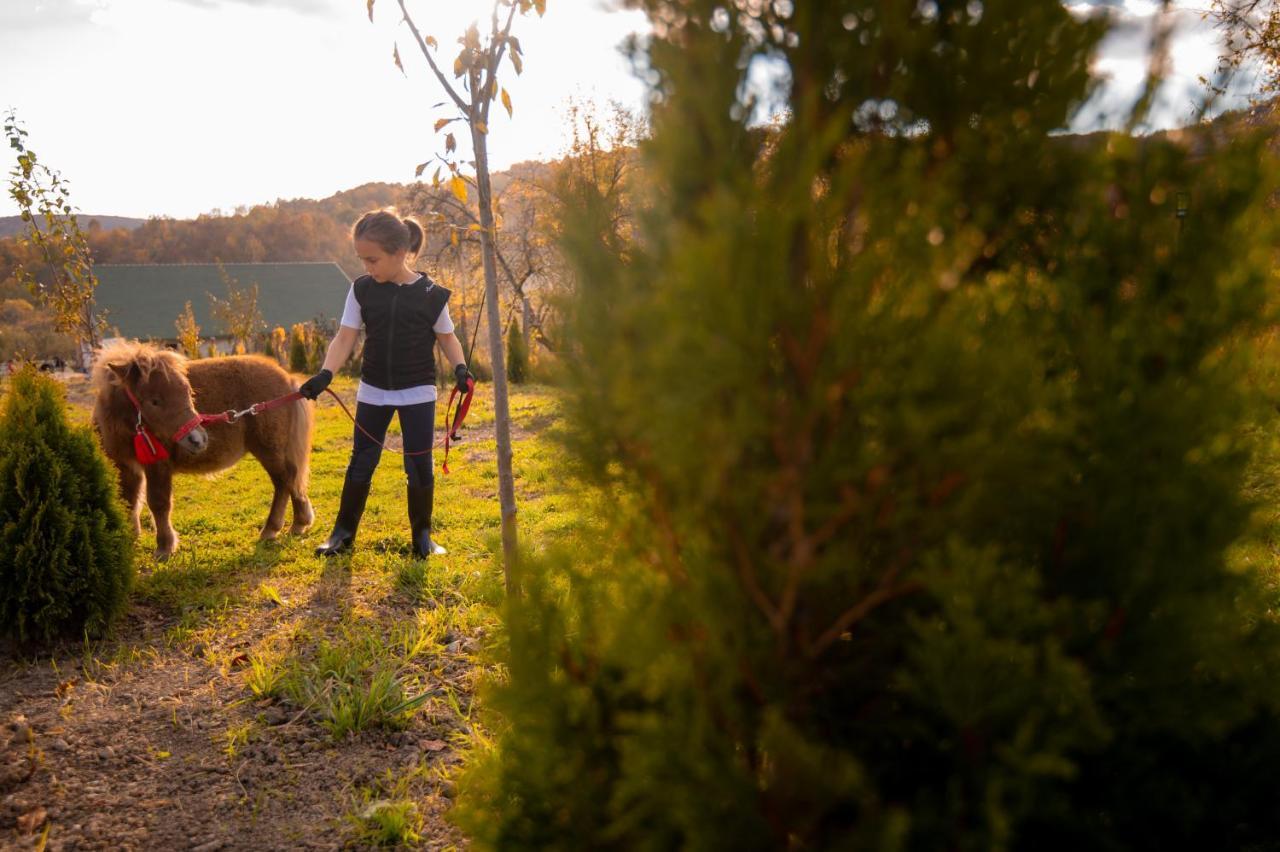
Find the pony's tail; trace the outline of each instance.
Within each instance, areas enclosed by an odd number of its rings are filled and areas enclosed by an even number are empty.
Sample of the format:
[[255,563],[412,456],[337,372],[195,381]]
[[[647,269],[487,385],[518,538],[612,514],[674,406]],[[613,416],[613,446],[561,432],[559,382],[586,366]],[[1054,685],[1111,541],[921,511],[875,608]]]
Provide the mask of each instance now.
[[314,415],[312,408],[305,400],[300,399],[291,404],[290,438],[286,450],[286,457],[296,471],[298,489],[302,494],[306,494],[309,486],[309,466],[312,446],[313,420]]

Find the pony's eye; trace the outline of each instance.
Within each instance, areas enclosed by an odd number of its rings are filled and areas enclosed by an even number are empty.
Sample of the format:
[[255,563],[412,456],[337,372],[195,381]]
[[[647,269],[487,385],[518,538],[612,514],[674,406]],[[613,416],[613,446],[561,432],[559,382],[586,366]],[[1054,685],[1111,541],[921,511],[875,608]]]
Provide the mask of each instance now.
[[153,398],[150,401],[153,406],[157,407],[161,407],[161,400]]

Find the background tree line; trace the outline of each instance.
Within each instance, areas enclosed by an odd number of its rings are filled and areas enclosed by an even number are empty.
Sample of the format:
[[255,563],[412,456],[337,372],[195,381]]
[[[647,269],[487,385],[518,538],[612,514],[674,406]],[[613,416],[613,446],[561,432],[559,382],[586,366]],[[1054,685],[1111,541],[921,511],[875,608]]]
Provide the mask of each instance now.
[[[468,347],[476,333],[482,300],[480,243],[474,218],[444,184],[421,183],[403,184],[370,183],[320,200],[296,199],[239,210],[227,216],[217,210],[190,220],[154,218],[133,229],[103,229],[91,218],[83,228],[95,264],[332,261],[352,277],[362,274],[359,262],[351,255],[349,231],[351,222],[368,209],[394,204],[402,213],[416,215],[427,225],[428,241],[422,252],[422,264],[439,282],[455,291],[450,310]],[[553,357],[560,347],[559,304],[574,289],[573,275],[558,251],[560,211],[573,203],[579,182],[590,180],[606,184],[621,198],[641,127],[639,119],[614,106],[603,117],[584,104],[570,103],[568,110],[571,133],[565,156],[559,161],[522,163],[494,175],[495,213],[498,219],[497,249],[504,335],[519,334],[519,346],[533,363]],[[52,317],[36,303],[14,273],[23,266],[42,274],[35,250],[14,237],[0,240],[0,303],[7,305],[0,331],[0,359],[22,354],[45,358],[72,352],[74,343],[54,330]],[[202,329],[204,336],[231,335],[249,351],[264,351],[269,338],[262,334],[249,335],[223,321],[222,327]],[[475,346],[481,374],[487,372],[485,346]],[[478,341],[487,340],[481,327]]]

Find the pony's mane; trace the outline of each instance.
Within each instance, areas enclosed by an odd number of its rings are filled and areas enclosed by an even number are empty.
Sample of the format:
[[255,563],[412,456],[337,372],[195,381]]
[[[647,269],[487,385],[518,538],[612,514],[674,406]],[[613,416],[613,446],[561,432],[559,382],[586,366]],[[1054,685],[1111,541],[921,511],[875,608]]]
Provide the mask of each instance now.
[[172,376],[185,378],[187,371],[187,359],[175,351],[158,349],[150,344],[134,341],[126,341],[113,344],[100,350],[95,360],[91,376],[91,385],[95,393],[100,396],[109,393],[122,382],[116,370],[133,364],[137,366],[141,378],[146,378],[156,371],[162,371]]

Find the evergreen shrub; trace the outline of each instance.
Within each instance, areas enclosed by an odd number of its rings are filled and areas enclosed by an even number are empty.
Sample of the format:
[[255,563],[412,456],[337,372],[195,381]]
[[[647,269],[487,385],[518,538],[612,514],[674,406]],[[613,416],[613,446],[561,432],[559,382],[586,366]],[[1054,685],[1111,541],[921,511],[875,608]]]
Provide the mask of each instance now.
[[12,376],[0,423],[0,633],[25,643],[102,634],[124,607],[134,572],[132,536],[119,500],[115,476],[88,428],[68,425],[61,386],[29,365]]

